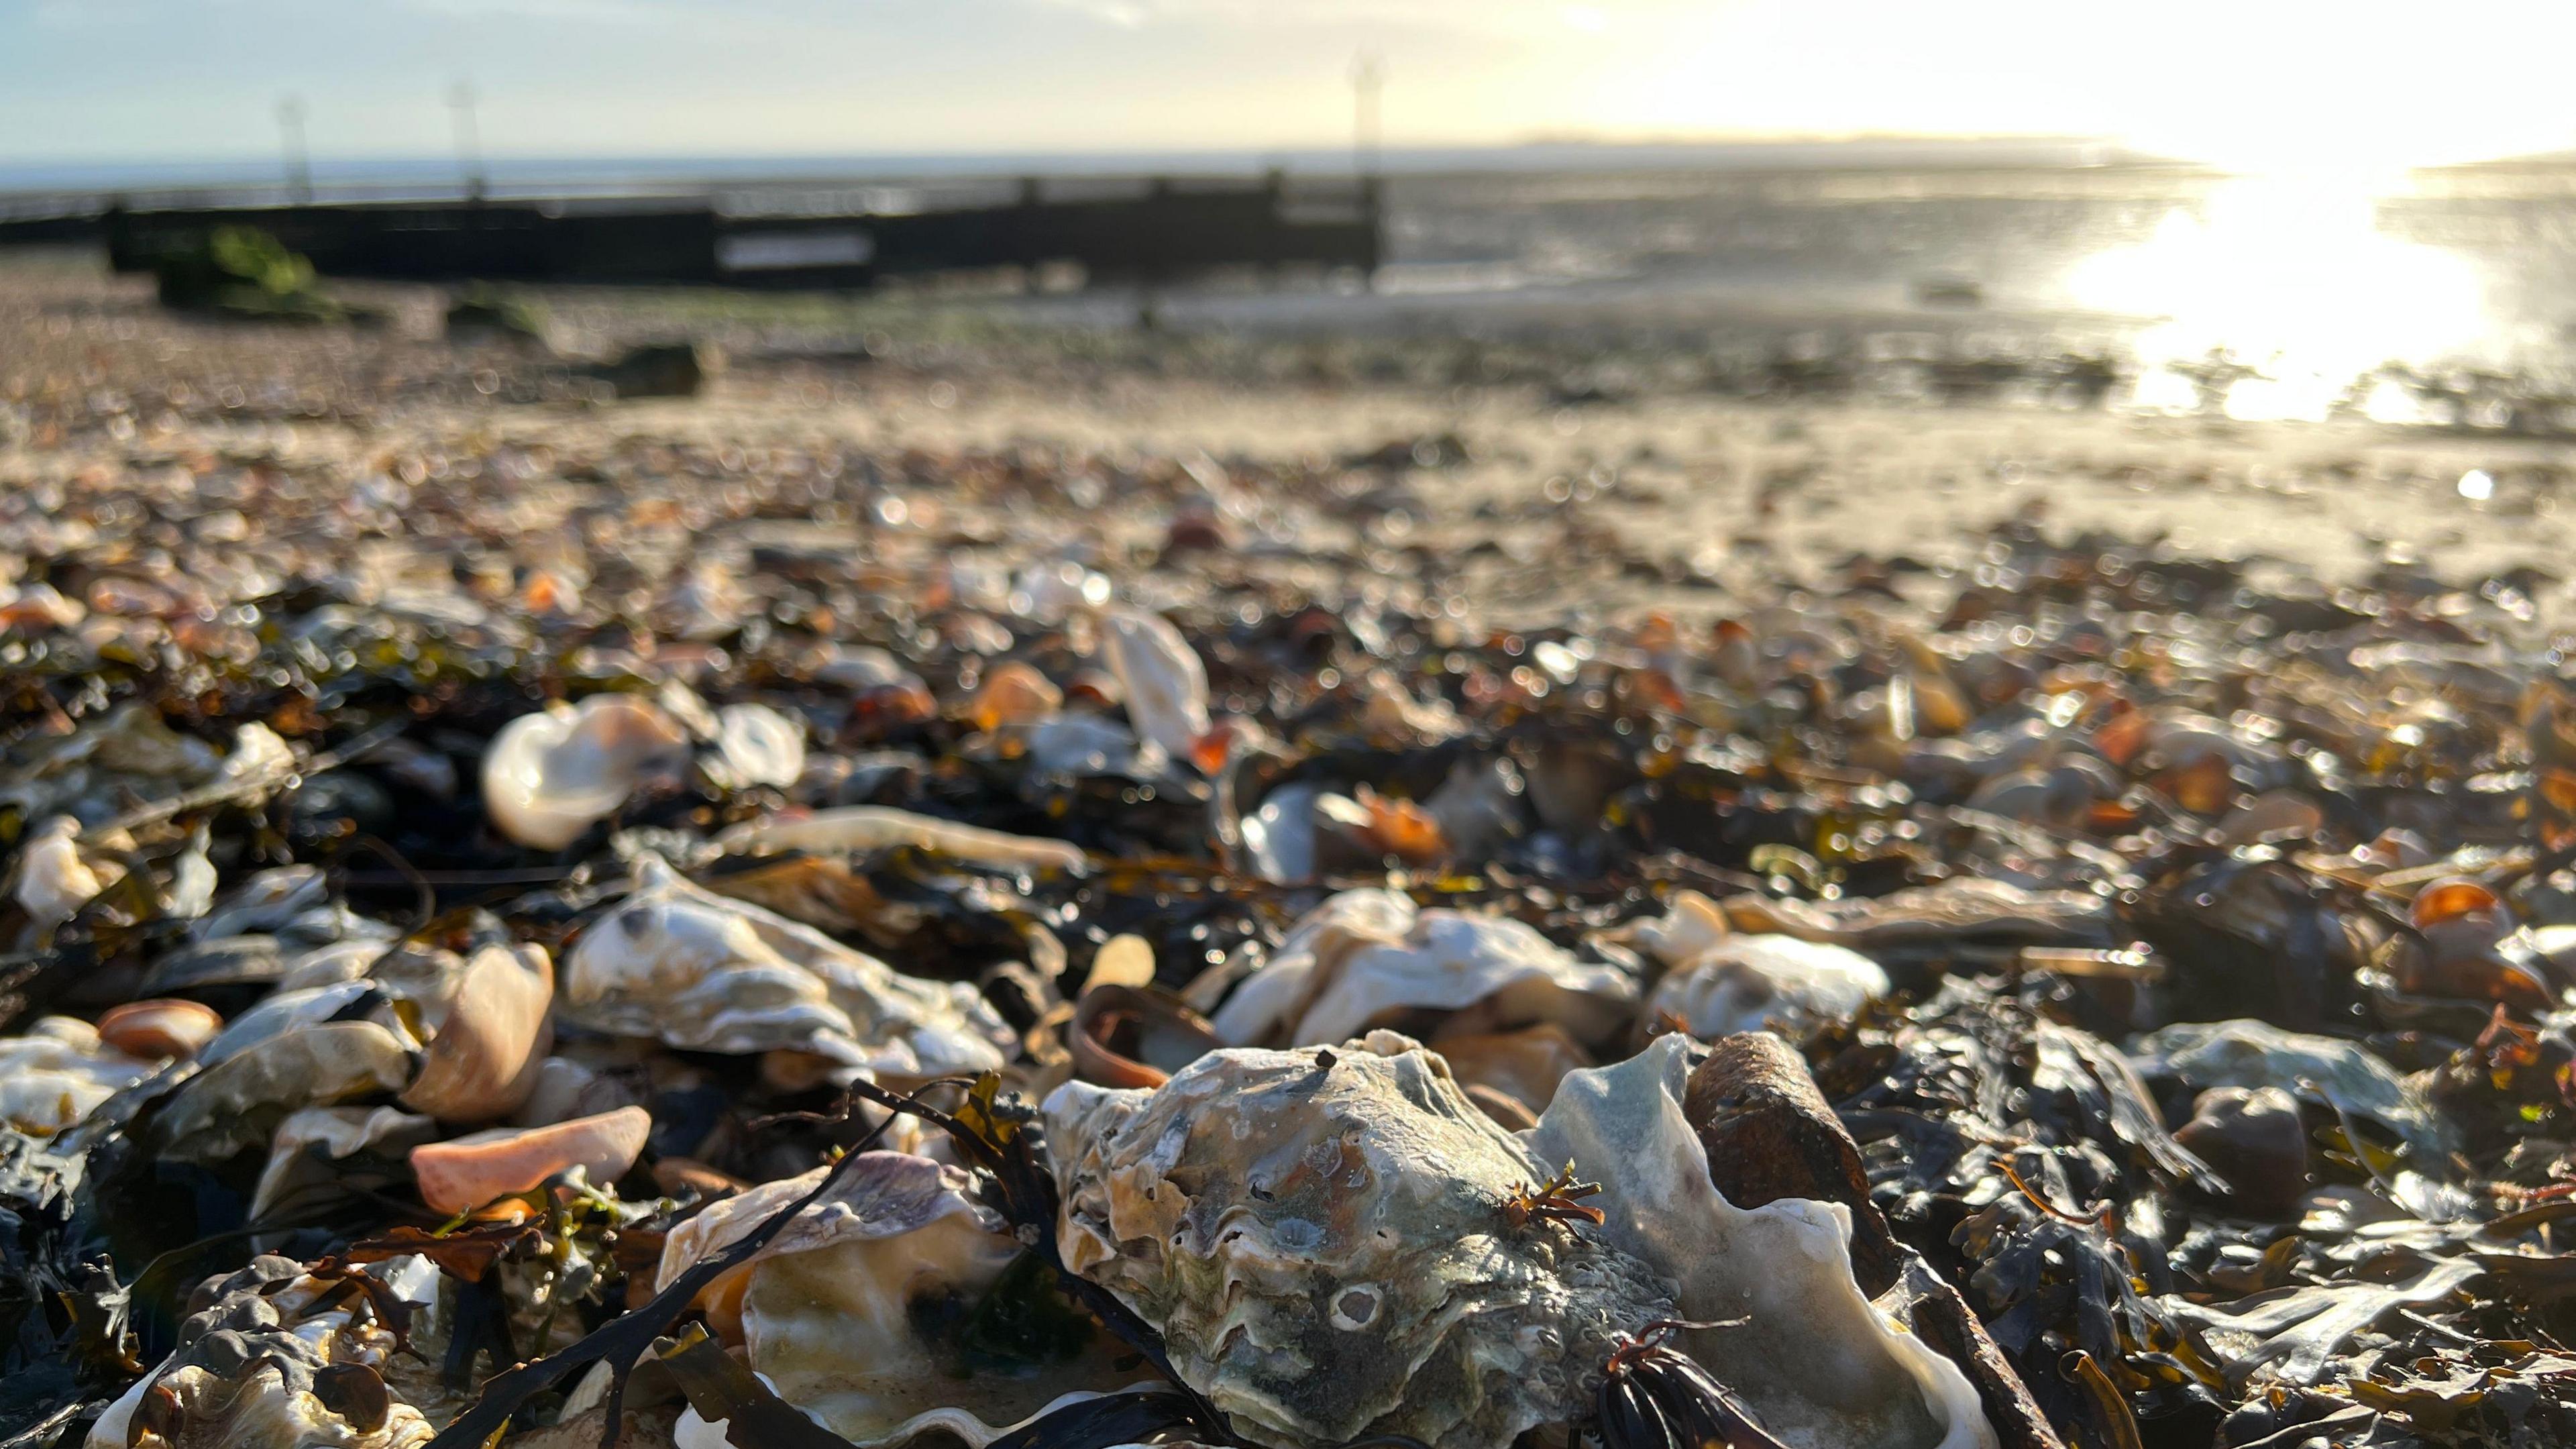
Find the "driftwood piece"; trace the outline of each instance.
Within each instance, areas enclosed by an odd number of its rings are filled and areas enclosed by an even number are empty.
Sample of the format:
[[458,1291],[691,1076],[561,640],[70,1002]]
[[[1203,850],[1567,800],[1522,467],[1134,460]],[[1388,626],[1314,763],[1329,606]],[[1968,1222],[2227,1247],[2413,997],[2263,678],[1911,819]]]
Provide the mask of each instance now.
[[2064,1449],[2064,1442],[2042,1414],[2022,1381],[1958,1291],[1892,1234],[1882,1213],[1871,1201],[1858,1147],[1824,1098],[1798,1052],[1778,1037],[1758,1032],[1722,1037],[1686,1083],[1685,1114],[1707,1150],[1712,1180],[1731,1203],[1750,1208],[1789,1196],[1839,1203],[1851,1213],[1853,1271],[1864,1291],[1968,1375],[2004,1449]]

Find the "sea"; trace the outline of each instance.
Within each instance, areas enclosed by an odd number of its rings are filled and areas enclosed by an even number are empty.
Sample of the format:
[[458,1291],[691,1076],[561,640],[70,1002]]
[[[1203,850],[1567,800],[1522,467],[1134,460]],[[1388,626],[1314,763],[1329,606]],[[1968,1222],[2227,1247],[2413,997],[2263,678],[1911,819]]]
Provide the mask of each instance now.
[[[1217,279],[1140,298],[1107,291],[1035,291],[1004,304],[1071,325],[1128,326],[1148,307],[1157,325],[1295,336],[1402,335],[1675,359],[1702,385],[1764,395],[1846,393],[2206,414],[2246,420],[2361,418],[2393,424],[2548,434],[2576,433],[2576,159],[2547,157],[2414,171],[2336,163],[2247,174],[2083,140],[1893,140],[1603,146],[1574,142],[1479,148],[1061,155],[398,159],[315,162],[311,185],[322,199],[453,195],[470,170],[495,197],[705,194],[740,212],[898,211],[1002,199],[1028,175],[1055,191],[1110,190],[1156,176],[1288,175],[1291,194],[1345,189],[1364,170],[1383,186],[1386,263],[1371,278]],[[0,165],[0,217],[34,214],[86,193],[185,203],[283,198],[277,163]]]

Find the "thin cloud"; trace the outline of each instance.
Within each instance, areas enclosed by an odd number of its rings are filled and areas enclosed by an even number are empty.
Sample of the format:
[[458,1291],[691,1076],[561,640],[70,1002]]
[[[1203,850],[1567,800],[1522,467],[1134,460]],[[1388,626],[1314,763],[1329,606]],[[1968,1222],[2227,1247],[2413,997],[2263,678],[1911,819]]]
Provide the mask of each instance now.
[[1086,15],[1101,22],[1125,28],[1178,23],[1215,23],[1232,25],[1317,26],[1365,25],[1461,31],[1515,32],[1557,27],[1558,5],[1502,0],[1463,5],[1454,0],[1037,0],[1041,4]]
[[400,0],[404,8],[433,15],[482,18],[501,17],[551,21],[616,22],[628,23],[672,18],[673,7],[661,0]]

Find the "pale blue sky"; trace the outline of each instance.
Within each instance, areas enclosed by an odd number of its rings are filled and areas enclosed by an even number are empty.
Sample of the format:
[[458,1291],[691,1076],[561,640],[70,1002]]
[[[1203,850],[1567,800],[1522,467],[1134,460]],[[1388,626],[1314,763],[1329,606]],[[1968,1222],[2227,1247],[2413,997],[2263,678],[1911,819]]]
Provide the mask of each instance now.
[[1349,136],[1347,73],[1361,48],[1384,54],[1389,144],[1475,143],[1575,132],[1614,137],[1773,133],[2094,134],[2226,161],[2392,162],[2576,145],[2558,66],[2576,47],[2576,6],[2557,0],[2478,0],[2445,8],[2399,0],[1736,0],[645,0],[0,0],[0,163],[248,158],[275,154],[277,98],[303,96],[318,157],[438,156],[450,147],[445,88],[464,77],[479,88],[486,148],[495,155],[808,154],[1290,147],[1340,144]]

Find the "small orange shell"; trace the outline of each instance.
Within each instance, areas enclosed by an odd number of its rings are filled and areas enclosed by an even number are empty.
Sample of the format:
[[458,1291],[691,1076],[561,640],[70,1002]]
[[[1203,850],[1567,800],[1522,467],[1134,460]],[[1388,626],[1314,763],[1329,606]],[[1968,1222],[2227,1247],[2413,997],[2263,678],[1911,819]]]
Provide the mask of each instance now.
[[1445,857],[1449,849],[1438,820],[1414,802],[1381,796],[1367,786],[1360,786],[1356,798],[1370,812],[1366,835],[1372,847],[1412,865],[1430,865]]
[[2156,786],[2183,809],[2197,815],[2214,816],[2226,811],[2233,799],[2235,787],[2229,764],[2222,755],[2210,752],[2187,764],[2167,769],[2156,777]]
[[103,1043],[129,1056],[147,1060],[193,1057],[223,1028],[220,1015],[198,1002],[176,999],[149,999],[119,1005],[103,1015],[96,1025]]
[[1064,692],[1026,662],[1014,660],[1000,663],[987,674],[968,711],[977,728],[988,732],[1007,724],[1028,724],[1051,716],[1062,707]]
[[2497,907],[2500,903],[2493,891],[2478,882],[2460,877],[2450,877],[2434,881],[2421,888],[2414,899],[2411,911],[2412,924],[2419,930],[2435,924]]
[[2093,738],[2094,747],[2114,764],[2125,766],[2143,745],[2149,720],[2143,711],[2129,709],[2106,720],[2096,728]]

